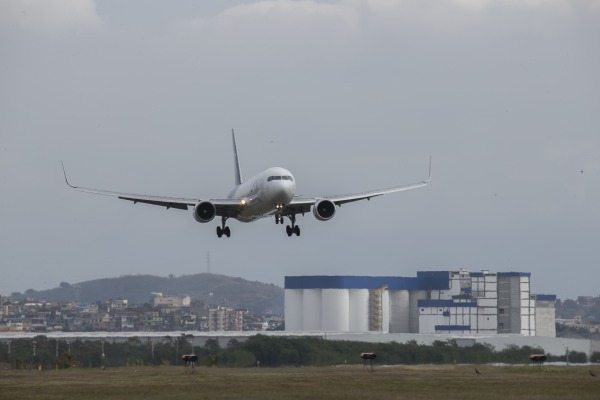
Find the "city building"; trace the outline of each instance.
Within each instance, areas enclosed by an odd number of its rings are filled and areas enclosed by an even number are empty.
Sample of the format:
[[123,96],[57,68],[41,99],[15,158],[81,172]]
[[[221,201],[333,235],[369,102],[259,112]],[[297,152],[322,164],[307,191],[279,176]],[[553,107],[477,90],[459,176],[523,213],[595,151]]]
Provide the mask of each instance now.
[[231,308],[218,306],[220,307],[209,309],[208,318],[208,331],[242,331],[243,325],[243,318],[244,310],[236,310]]
[[554,302],[557,297],[550,295],[531,295],[530,290],[530,273],[516,272],[471,272],[461,269],[457,271],[421,271],[414,277],[324,276],[285,276],[285,311],[286,331],[361,332],[486,335],[493,334],[517,334],[525,336],[555,336]]
[[555,311],[556,295],[547,295],[540,294],[534,295],[535,303],[535,311],[536,329],[535,336],[541,336],[556,337],[556,315]]
[[162,306],[167,307],[190,307],[191,303],[191,299],[190,296],[179,297],[175,296],[165,296],[159,292],[152,292],[151,295],[152,304],[154,307],[158,307]]

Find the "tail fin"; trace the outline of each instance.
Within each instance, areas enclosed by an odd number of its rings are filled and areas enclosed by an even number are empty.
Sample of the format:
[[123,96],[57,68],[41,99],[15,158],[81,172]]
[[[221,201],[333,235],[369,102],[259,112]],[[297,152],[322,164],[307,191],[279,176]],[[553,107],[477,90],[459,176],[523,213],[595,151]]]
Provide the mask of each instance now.
[[242,176],[239,161],[236,143],[236,140],[234,130],[232,129],[233,150],[234,154],[234,164],[235,180],[235,184],[236,186],[241,184],[242,182]]

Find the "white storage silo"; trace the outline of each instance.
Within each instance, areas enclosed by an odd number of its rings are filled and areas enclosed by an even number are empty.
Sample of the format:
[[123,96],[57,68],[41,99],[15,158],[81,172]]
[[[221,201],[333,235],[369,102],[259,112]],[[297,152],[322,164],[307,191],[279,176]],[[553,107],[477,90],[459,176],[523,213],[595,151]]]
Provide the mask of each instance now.
[[389,332],[390,330],[390,299],[389,292],[388,290],[384,290],[381,295],[382,295],[382,331],[385,332]]
[[368,332],[369,328],[369,289],[349,289],[349,331],[354,332]]
[[389,294],[390,298],[390,333],[410,333],[409,324],[410,319],[409,296],[409,290],[391,290]]
[[322,310],[321,330],[329,332],[349,332],[349,294],[348,289],[323,289],[321,294]]
[[285,316],[285,327],[286,331],[303,331],[303,289],[285,289],[284,318]]
[[304,289],[303,292],[303,331],[321,331],[322,329],[321,325],[322,317],[322,289]]

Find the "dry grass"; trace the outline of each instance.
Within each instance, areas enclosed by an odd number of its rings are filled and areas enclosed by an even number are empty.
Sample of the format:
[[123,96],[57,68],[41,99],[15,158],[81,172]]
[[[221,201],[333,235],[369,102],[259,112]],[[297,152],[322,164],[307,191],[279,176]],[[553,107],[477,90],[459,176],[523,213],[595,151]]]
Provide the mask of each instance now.
[[[363,372],[362,366],[283,368],[253,368],[243,369],[221,368],[198,368],[194,375],[185,375],[183,367],[133,367],[102,370],[96,369],[78,369],[54,371],[22,371],[6,370],[0,371],[0,399],[58,399],[73,398],[96,399],[262,399],[445,399],[551,399],[600,399],[600,379],[589,375],[589,367],[545,367],[541,370],[530,366],[512,367],[478,366],[420,366],[376,366],[375,372]],[[476,375],[475,367],[482,373]]]

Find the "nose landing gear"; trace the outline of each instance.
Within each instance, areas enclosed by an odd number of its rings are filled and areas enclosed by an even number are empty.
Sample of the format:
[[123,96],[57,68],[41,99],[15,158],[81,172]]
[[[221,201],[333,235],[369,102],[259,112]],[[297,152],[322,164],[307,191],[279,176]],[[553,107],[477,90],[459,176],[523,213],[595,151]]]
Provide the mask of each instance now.
[[278,224],[282,224],[284,223],[284,219],[281,213],[282,209],[283,211],[284,205],[282,204],[276,204],[275,207],[278,211],[275,215],[275,223]]

